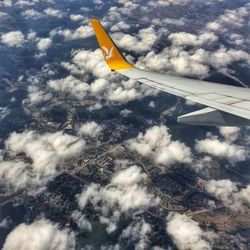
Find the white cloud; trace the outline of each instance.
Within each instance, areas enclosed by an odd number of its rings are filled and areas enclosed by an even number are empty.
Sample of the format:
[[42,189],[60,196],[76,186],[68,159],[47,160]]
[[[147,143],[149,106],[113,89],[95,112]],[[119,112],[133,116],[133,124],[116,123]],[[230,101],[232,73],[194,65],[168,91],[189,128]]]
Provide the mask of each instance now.
[[210,154],[219,157],[228,159],[233,163],[246,160],[248,156],[248,151],[245,147],[233,144],[229,141],[222,141],[218,139],[218,138],[214,136],[210,136],[210,137],[203,140],[197,140],[196,143],[195,148],[198,152]]
[[50,33],[51,36],[59,35],[64,37],[66,41],[81,39],[85,39],[90,37],[94,35],[93,29],[89,24],[87,25],[82,25],[78,28],[76,30],[64,29],[59,28],[59,29],[52,30]]
[[219,127],[219,131],[220,133],[225,139],[230,141],[233,142],[237,140],[240,134],[240,128],[236,127]]
[[149,236],[152,231],[151,225],[147,223],[143,220],[142,220],[138,222],[132,222],[128,227],[123,230],[120,236],[122,239],[130,242],[131,241],[135,242],[135,250],[141,250],[148,249],[148,248],[150,245],[150,241]]
[[225,180],[212,180],[208,181],[206,185],[206,189],[209,193],[213,195],[218,199],[227,207],[234,211],[245,211],[247,206],[249,209],[250,203],[250,185],[244,188],[239,189],[238,184],[227,179],[223,179]]
[[116,42],[118,46],[125,49],[129,51],[139,52],[145,52],[151,50],[153,45],[154,45],[158,38],[157,34],[154,28],[155,27],[150,27],[143,29],[139,30],[139,32],[137,36],[133,36],[129,34],[125,34],[121,32],[119,32],[112,34],[112,36]]
[[96,210],[102,213],[102,215],[100,218],[101,223],[107,225],[107,232],[110,233],[116,230],[117,224],[122,213],[128,214],[134,211],[143,210],[150,207],[154,206],[159,202],[152,195],[148,193],[146,189],[142,184],[147,178],[146,174],[142,173],[140,169],[136,166],[131,166],[124,170],[119,170],[112,178],[110,184],[103,187],[93,183],[86,188],[81,194],[77,196],[79,208],[84,209],[88,202],[92,203],[95,209]]
[[51,47],[52,43],[52,40],[49,38],[41,38],[37,44],[37,46],[38,50],[42,51],[46,51],[47,49]]
[[91,92],[95,94],[99,94],[104,92],[109,86],[108,86],[109,84],[107,80],[105,79],[99,78],[101,79],[97,79],[91,84],[90,88],[91,86]]
[[120,171],[113,176],[110,184],[103,188],[99,188],[95,183],[90,186],[79,195],[78,200],[81,209],[83,209],[86,204],[87,200],[91,197],[97,196],[99,199],[104,201],[111,208],[118,206],[122,212],[127,212],[130,210],[147,208],[148,207],[155,205],[153,196],[147,192],[145,188],[139,184],[147,179],[146,174],[141,173],[141,170],[136,166],[132,166],[128,168]]
[[130,25],[123,21],[121,21],[113,25],[110,29],[111,32],[116,32],[124,30],[126,30],[130,29]]
[[50,7],[46,9],[43,11],[44,13],[50,16],[52,16],[60,18],[63,16],[61,11],[56,9],[54,9]]
[[152,101],[149,103],[149,107],[154,108],[155,108],[155,103],[156,102]]
[[35,18],[39,18],[43,16],[43,14],[33,9],[28,9],[26,10],[21,13],[26,19]]
[[217,42],[218,38],[215,34],[210,32],[210,33],[207,32],[200,35],[196,35],[184,32],[179,32],[181,33],[173,33],[169,35],[169,39],[174,45],[179,46],[185,46],[185,45],[197,46],[209,43]]
[[92,231],[92,226],[91,224],[79,210],[74,210],[71,215],[71,217],[75,223],[76,223],[79,228],[83,230]]
[[214,21],[215,22],[210,22],[206,25],[207,29],[215,31],[219,29],[221,27],[220,24]]
[[5,183],[8,187],[8,188],[12,188],[15,190],[23,189],[24,188],[28,185],[32,185],[32,174],[27,170],[30,166],[27,164],[21,161],[4,161],[0,162],[0,177],[1,183]]
[[161,26],[173,25],[178,26],[184,26],[187,21],[185,18],[180,18],[176,19],[172,18],[166,18],[162,19],[156,18],[157,19],[153,19],[152,22],[153,24]]
[[39,134],[33,131],[26,131],[22,133],[17,133],[13,132],[5,142],[6,148],[12,156],[18,155],[23,153],[32,160],[32,163],[26,164],[18,160],[14,161],[4,161],[0,163],[0,178],[9,186],[15,189],[19,189],[28,186],[39,186],[43,185],[61,170],[65,160],[76,157],[82,152],[85,146],[85,141],[74,136],[68,135],[62,132]]
[[100,135],[103,129],[103,127],[102,126],[97,124],[97,123],[93,121],[91,122],[87,122],[81,125],[78,130],[78,134],[84,136],[92,138],[98,138]]
[[4,34],[2,34],[1,38],[1,42],[5,44],[10,47],[18,47],[22,46],[25,41],[25,39],[23,33],[20,31],[12,31]]
[[60,92],[66,94],[70,94],[70,95],[75,97],[78,99],[82,99],[86,96],[88,92],[90,87],[89,86],[86,82],[81,81],[70,75],[65,78],[54,80],[49,80],[48,82],[48,86],[52,89],[58,92]]
[[0,228],[8,228],[9,227],[9,223],[10,223],[8,219],[4,218],[6,219],[4,219],[1,221],[0,222]]
[[194,76],[203,77],[208,75],[209,69],[206,65],[200,63],[187,57],[183,57],[179,56],[180,57],[171,58],[170,61],[173,67],[174,71],[182,75],[190,76]]
[[95,103],[95,104],[88,107],[87,110],[91,112],[102,109],[103,105],[99,103]]
[[[129,80],[124,80],[120,81],[118,77],[117,81],[115,78],[109,85],[107,85],[106,91],[104,94],[105,98],[110,101],[120,103],[126,103],[130,101],[138,100],[142,99],[146,96],[152,95],[152,96],[157,94],[159,92],[158,91],[145,85],[141,85],[137,82],[136,81],[131,79]],[[120,83],[120,85],[118,85],[118,80]]]
[[83,21],[84,16],[77,14],[79,15],[75,14],[71,14],[70,17],[71,20],[74,21]]
[[199,250],[204,249],[208,250],[212,249],[211,242],[212,244],[214,237],[215,239],[215,234],[211,232],[205,232],[200,228],[198,223],[192,220],[188,217],[186,215],[182,215],[177,213],[170,213],[168,217],[167,218],[167,225],[166,229],[168,234],[173,238],[174,242],[179,249],[182,250]]
[[209,68],[206,64],[208,60],[205,60],[203,55],[203,60],[200,60],[202,49],[195,51],[193,55],[191,51],[188,52],[183,50],[181,47],[172,47],[166,48],[164,50],[157,54],[153,51],[149,52],[145,57],[140,57],[138,62],[136,66],[141,67],[145,66],[148,69],[161,72],[175,72],[181,75],[190,76],[203,77],[207,76],[209,72]]
[[190,148],[183,143],[179,141],[172,141],[169,133],[169,129],[162,125],[160,126],[155,126],[147,130],[145,134],[139,133],[137,137],[126,141],[129,148],[136,151],[140,154],[149,158],[153,158],[156,163],[160,164],[169,165],[175,163],[191,163],[192,159],[192,154]]
[[128,117],[129,115],[133,113],[133,111],[126,109],[122,110],[121,109],[120,115],[124,117]]
[[28,93],[29,91],[28,97],[30,101],[33,105],[36,105],[45,102],[50,101],[52,99],[53,95],[50,93],[40,89],[38,86],[34,85],[30,85],[28,88]]
[[97,5],[99,5],[103,4],[103,1],[101,0],[93,0],[93,3]]
[[82,75],[89,73],[93,74],[96,78],[105,78],[110,72],[103,59],[102,52],[98,49],[94,51],[82,50],[84,51],[77,51],[74,56],[72,62],[73,60],[73,64],[63,62],[62,65],[67,69],[73,74]]
[[74,157],[80,154],[85,146],[85,141],[81,140],[74,136],[64,134],[61,131],[54,133],[37,134],[36,132],[32,131],[26,131],[22,133],[13,132],[5,142],[7,149],[16,154],[22,153],[22,152],[32,159],[34,168],[42,172],[54,174],[56,170],[56,166],[64,160],[68,158]]
[[45,250],[43,249],[50,250],[71,250],[75,249],[75,237],[74,233],[66,229],[60,229],[58,224],[55,224],[45,219],[41,219],[29,225],[27,224],[20,224],[8,235],[3,247],[3,250],[18,250],[22,249],[29,250]]
[[156,0],[152,1],[153,0],[149,1],[148,5],[149,3],[149,5],[157,8],[158,7],[162,7],[172,5],[185,5],[191,1],[189,0]]

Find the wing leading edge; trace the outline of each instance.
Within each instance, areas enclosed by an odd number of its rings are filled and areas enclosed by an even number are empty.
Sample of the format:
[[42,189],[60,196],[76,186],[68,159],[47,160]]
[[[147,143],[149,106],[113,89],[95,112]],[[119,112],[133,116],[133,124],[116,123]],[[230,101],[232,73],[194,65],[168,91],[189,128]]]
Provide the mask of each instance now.
[[182,123],[200,125],[225,126],[250,126],[250,89],[246,88],[226,85],[187,78],[172,75],[168,75],[142,70],[135,67],[126,60],[116,45],[107,33],[101,24],[98,19],[91,19],[91,23],[94,29],[97,39],[105,60],[110,69],[132,79],[163,91],[186,99],[210,107],[178,117],[178,122]]

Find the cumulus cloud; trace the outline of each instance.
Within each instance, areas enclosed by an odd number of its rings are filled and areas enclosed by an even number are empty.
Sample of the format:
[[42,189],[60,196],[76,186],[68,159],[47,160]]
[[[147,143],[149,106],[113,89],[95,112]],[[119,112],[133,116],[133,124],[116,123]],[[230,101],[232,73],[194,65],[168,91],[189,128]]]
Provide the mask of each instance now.
[[195,148],[198,152],[210,154],[219,157],[229,159],[232,163],[243,161],[247,159],[248,155],[248,151],[245,147],[234,144],[229,141],[223,141],[219,140],[219,138],[215,136],[209,136],[209,137],[203,140],[197,140],[196,143]]
[[0,177],[2,181],[13,188],[18,189],[30,186],[38,186],[43,185],[50,179],[56,175],[62,166],[65,160],[78,156],[83,150],[86,142],[74,136],[68,135],[62,132],[39,134],[33,131],[25,131],[22,133],[17,133],[13,132],[5,142],[6,148],[12,156],[24,153],[26,157],[31,159],[33,163],[25,163],[19,160],[7,161],[2,161],[0,164]]
[[36,249],[37,250],[41,250],[45,249],[50,250],[71,250],[75,249],[75,234],[67,229],[60,229],[59,225],[44,219],[42,219],[30,224],[20,224],[8,235],[3,247],[3,250],[17,250],[21,249],[30,250]]
[[112,36],[118,45],[120,47],[125,49],[129,51],[139,52],[143,52],[151,50],[153,45],[154,45],[158,38],[157,34],[154,28],[155,27],[150,27],[143,29],[139,30],[138,34],[137,36],[133,36],[129,34],[125,34],[121,32],[119,32],[112,34]]
[[240,128],[236,127],[220,127],[219,130],[220,133],[225,139],[233,142],[237,140],[240,134]]
[[149,236],[152,231],[151,225],[143,220],[142,220],[138,222],[132,222],[128,227],[123,230],[120,236],[122,239],[130,242],[134,242],[135,246],[135,250],[143,250],[148,248],[150,244],[150,241]]
[[181,250],[189,250],[187,249],[194,250],[206,249],[208,250],[212,249],[212,243],[215,237],[215,234],[211,232],[205,232],[200,228],[198,223],[192,220],[188,217],[186,215],[182,215],[177,213],[170,213],[168,217],[167,218],[167,226],[166,228],[167,232],[172,238],[177,247]]
[[40,89],[38,86],[34,85],[30,85],[28,88],[28,98],[33,105],[35,105],[49,101],[50,101],[53,96],[51,93],[45,91]]
[[64,15],[62,13],[60,10],[54,9],[50,7],[46,9],[45,8],[44,13],[50,16],[52,16],[60,18]]
[[25,39],[23,33],[20,31],[13,31],[9,32],[4,34],[3,33],[1,37],[1,41],[4,45],[5,44],[10,47],[18,47],[22,46],[25,41]]
[[168,128],[162,125],[160,126],[155,126],[147,130],[144,135],[140,132],[137,137],[129,140],[127,142],[128,147],[133,150],[144,156],[154,159],[155,162],[159,164],[169,165],[175,163],[191,163],[192,159],[192,154],[190,148],[183,143],[179,141],[171,141],[171,135]]
[[21,161],[4,161],[0,162],[0,177],[1,183],[3,183],[7,184],[8,188],[13,188],[16,190],[22,189],[26,187],[28,183],[28,185],[32,185],[32,175],[33,174],[28,171],[29,165]]
[[91,84],[90,88],[91,86],[91,92],[95,94],[105,93],[103,92],[110,86],[108,86],[109,84],[107,80],[105,79],[99,78],[101,79],[97,79]]
[[60,29],[62,28],[56,29],[50,32],[50,35],[53,36],[57,35],[62,36],[68,41],[72,40],[81,39],[85,39],[94,35],[93,29],[89,24],[87,25],[82,25],[75,30],[65,29]]
[[89,91],[89,85],[85,82],[81,81],[70,75],[65,78],[54,80],[49,80],[48,82],[48,86],[52,89],[58,92],[64,93],[65,94],[69,94],[77,98],[78,99],[82,99],[86,96],[88,91]]
[[79,155],[82,151],[85,145],[84,141],[77,138],[77,137],[65,134],[62,132],[39,134],[33,131],[26,131],[22,133],[13,132],[5,142],[7,149],[16,154],[25,153],[27,157],[29,157],[32,159],[34,168],[42,172],[51,173],[53,174],[56,170],[55,167],[64,160],[68,158],[74,157],[75,155]]
[[111,32],[116,32],[124,30],[126,30],[130,29],[130,25],[123,21],[121,21],[113,25],[110,29]]
[[147,3],[151,6],[158,7],[162,7],[172,5],[185,5],[191,1],[189,0],[156,0],[152,1],[152,0]]
[[240,189],[238,183],[233,182],[227,179],[223,179],[225,180],[212,180],[208,181],[205,187],[208,192],[213,195],[219,200],[227,207],[234,211],[245,211],[248,206],[249,209],[250,203],[250,185],[244,188]]
[[169,40],[175,45],[180,46],[184,45],[194,46],[203,45],[203,44],[216,42],[218,39],[218,37],[213,33],[203,33],[200,35],[196,35],[184,32],[179,32],[181,33],[173,33],[168,36]]
[[78,130],[78,134],[84,136],[92,138],[98,138],[100,135],[103,129],[103,127],[102,126],[97,124],[97,123],[93,121],[91,122],[87,122],[81,125]]
[[21,14],[27,19],[33,18],[33,19],[35,18],[39,18],[43,16],[44,15],[36,10],[32,9],[26,9],[28,10],[24,10]]
[[74,55],[73,60],[72,58],[73,64],[68,63],[63,61],[62,66],[63,66],[67,69],[73,74],[82,75],[89,73],[93,74],[96,78],[103,78],[107,77],[108,74],[110,74],[110,70],[108,68],[105,64],[101,51],[98,49],[94,51],[85,50],[81,51],[77,51]]
[[133,111],[132,110],[124,109],[125,110],[121,110],[120,115],[124,117],[128,117],[129,115],[133,113]]
[[71,20],[74,21],[82,21],[84,17],[84,16],[77,14],[79,15],[75,14],[71,14],[70,17]]
[[51,47],[52,43],[52,40],[49,38],[41,38],[37,44],[37,46],[38,50],[42,51],[46,51],[47,49]]
[[159,92],[158,91],[145,85],[142,85],[135,81],[131,79],[129,80],[124,80],[119,77],[117,79],[113,79],[109,84],[106,89],[103,95],[106,100],[118,103],[126,103],[130,101],[138,100],[142,99],[146,96],[155,95]]
[[184,26],[187,21],[185,18],[180,18],[176,19],[172,18],[166,18],[162,19],[156,18],[152,20],[152,23],[156,25],[162,26],[171,25],[180,26]]
[[136,166],[131,166],[124,170],[121,170],[114,174],[111,180],[110,184],[103,187],[97,186],[99,185],[93,183],[86,188],[81,194],[77,196],[79,206],[82,210],[86,206],[88,202],[92,203],[92,204],[97,211],[101,211],[102,215],[100,220],[103,224],[107,225],[108,234],[116,230],[116,225],[119,220],[122,212],[128,214],[131,212],[145,209],[156,205],[159,202],[152,195],[148,193],[146,189],[142,184],[147,178],[146,174],[142,173],[140,169]]
[[81,212],[82,211],[76,210],[74,210],[71,215],[71,217],[76,224],[77,224],[78,228],[82,229],[83,230],[92,231],[92,226],[91,224]]

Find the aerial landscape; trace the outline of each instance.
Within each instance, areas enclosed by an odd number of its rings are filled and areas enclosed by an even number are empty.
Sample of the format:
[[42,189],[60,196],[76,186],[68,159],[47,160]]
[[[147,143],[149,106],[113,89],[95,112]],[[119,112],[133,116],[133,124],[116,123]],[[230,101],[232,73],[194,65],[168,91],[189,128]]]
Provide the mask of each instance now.
[[142,69],[245,88],[250,88],[250,0],[214,0],[106,0],[0,0],[0,211],[0,249],[51,250],[137,249],[169,250],[250,249],[250,127],[224,127],[188,125],[176,122],[179,116],[205,108],[205,106],[161,91],[111,71],[106,65],[90,22],[91,18],[98,18],[130,63]]

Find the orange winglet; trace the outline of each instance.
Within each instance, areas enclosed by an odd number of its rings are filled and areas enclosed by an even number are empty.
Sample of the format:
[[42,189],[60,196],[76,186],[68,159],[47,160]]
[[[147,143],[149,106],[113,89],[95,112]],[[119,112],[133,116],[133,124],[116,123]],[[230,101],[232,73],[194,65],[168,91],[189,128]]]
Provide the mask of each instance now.
[[107,33],[102,25],[98,19],[90,19],[92,25],[98,42],[103,54],[103,56],[107,64],[110,68],[111,70],[115,70],[128,69],[135,68],[130,64],[129,64],[120,51],[109,35]]

